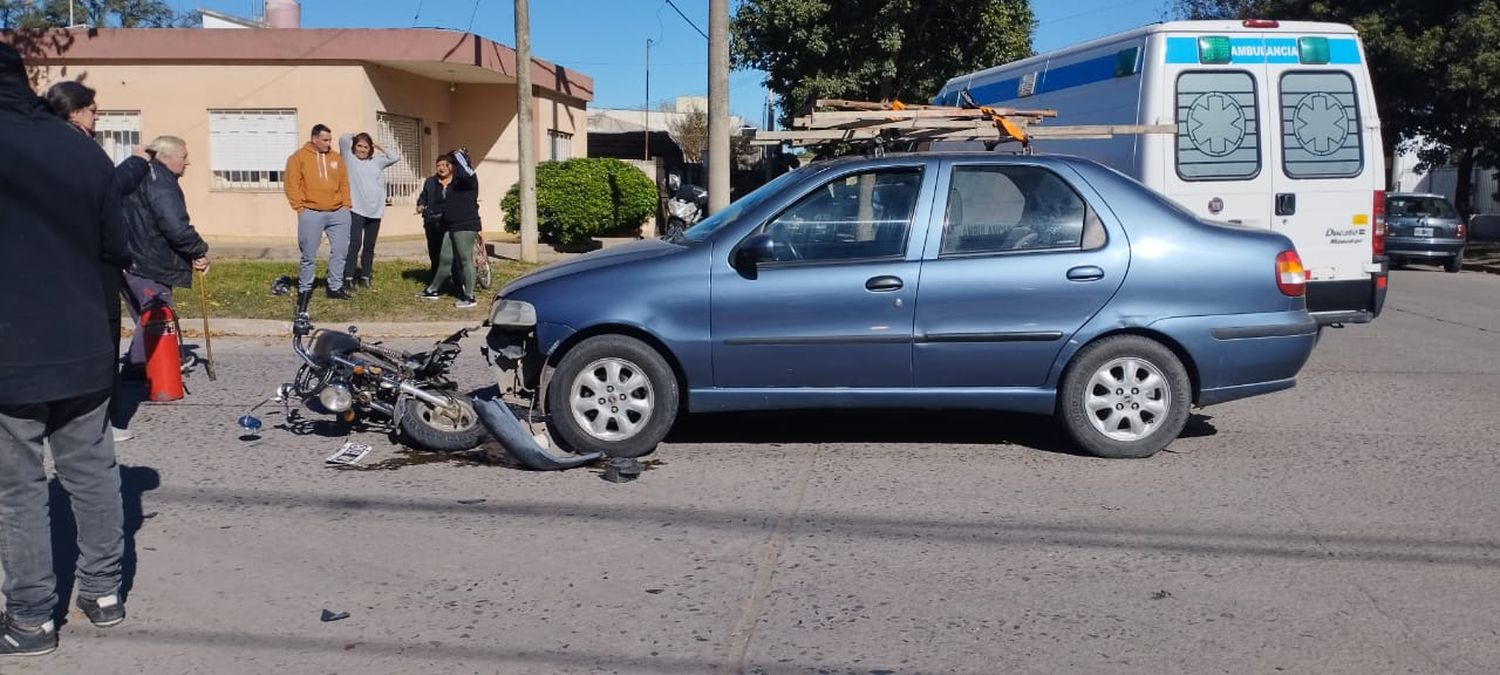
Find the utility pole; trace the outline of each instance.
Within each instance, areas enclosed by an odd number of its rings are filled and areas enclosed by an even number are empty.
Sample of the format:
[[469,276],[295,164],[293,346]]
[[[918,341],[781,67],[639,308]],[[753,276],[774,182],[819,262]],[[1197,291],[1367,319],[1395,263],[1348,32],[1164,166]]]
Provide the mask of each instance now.
[[708,210],[710,214],[716,213],[728,206],[730,202],[730,134],[728,114],[729,48],[728,21],[728,0],[709,0],[709,102],[708,187],[709,197]]
[[531,75],[531,59],[528,0],[515,0],[516,66],[517,90],[517,115],[519,143],[518,153],[520,182],[521,261],[534,263],[539,261],[535,169],[535,140],[532,128],[532,109],[533,101]]
[[650,126],[649,122],[650,116],[650,61],[651,47],[653,43],[653,39],[647,38],[646,43],[645,95],[645,106],[643,109],[644,120],[643,143],[643,160],[650,161],[649,147],[650,135]]

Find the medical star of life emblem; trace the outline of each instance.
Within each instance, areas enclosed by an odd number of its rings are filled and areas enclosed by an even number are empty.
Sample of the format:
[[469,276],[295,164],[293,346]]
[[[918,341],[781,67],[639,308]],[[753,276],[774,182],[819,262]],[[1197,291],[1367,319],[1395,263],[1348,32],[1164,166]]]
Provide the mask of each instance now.
[[1306,96],[1297,104],[1293,117],[1293,132],[1303,148],[1314,155],[1323,156],[1330,155],[1341,148],[1349,133],[1346,108],[1334,96],[1324,93],[1314,93]]
[[1200,96],[1191,104],[1186,117],[1188,135],[1197,149],[1206,154],[1215,157],[1223,157],[1238,149],[1245,134],[1245,118],[1240,106],[1230,95],[1220,92],[1210,92]]

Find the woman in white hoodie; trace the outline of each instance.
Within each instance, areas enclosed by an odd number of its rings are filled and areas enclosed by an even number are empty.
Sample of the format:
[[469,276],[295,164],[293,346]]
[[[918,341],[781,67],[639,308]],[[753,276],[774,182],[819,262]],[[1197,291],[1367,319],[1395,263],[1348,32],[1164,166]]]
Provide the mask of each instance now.
[[339,145],[347,170],[352,200],[349,247],[346,258],[344,288],[352,288],[356,280],[365,288],[370,288],[375,245],[387,198],[386,184],[383,171],[401,160],[399,152],[389,151],[376,144],[368,133],[340,135]]

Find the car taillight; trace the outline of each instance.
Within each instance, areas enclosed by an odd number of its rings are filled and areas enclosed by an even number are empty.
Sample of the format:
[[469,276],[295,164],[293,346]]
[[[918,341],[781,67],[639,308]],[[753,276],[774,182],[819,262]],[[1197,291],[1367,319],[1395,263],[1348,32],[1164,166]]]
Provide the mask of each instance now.
[[1466,238],[1466,225],[1463,220],[1459,220],[1457,225],[1455,238],[1461,240]]
[[1385,190],[1376,190],[1373,194],[1372,217],[1372,256],[1383,256],[1385,252],[1386,222],[1385,207]]
[[1287,250],[1280,253],[1276,259],[1276,281],[1278,289],[1285,295],[1291,297],[1304,296],[1307,274],[1299,255],[1293,250]]

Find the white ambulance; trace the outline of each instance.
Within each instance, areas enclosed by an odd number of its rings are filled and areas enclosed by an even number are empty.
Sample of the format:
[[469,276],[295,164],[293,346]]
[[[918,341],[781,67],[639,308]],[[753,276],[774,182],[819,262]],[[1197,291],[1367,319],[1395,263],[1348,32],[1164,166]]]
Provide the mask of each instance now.
[[1204,218],[1283,232],[1292,239],[1309,272],[1306,296],[1309,311],[1324,325],[1367,322],[1379,315],[1385,300],[1387,271],[1383,249],[1385,168],[1379,123],[1362,45],[1354,28],[1341,24],[1251,20],[1243,21],[1181,21],[1156,24],[951,79],[934,98],[935,105],[959,105],[966,91],[974,103],[995,107],[1058,110],[1058,124],[1176,124],[1177,134],[1119,135],[1107,140],[1036,140],[1037,151],[1086,156],[1126,173]]

